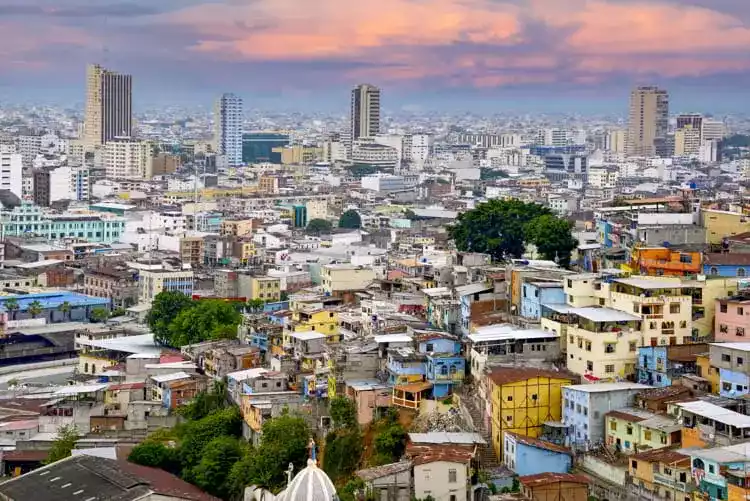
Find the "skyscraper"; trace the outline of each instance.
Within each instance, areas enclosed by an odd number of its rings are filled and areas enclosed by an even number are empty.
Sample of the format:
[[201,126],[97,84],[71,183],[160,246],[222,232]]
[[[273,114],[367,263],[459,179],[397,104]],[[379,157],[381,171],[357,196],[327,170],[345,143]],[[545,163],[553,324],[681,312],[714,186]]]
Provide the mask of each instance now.
[[224,94],[216,101],[214,121],[216,146],[218,154],[224,155],[229,166],[235,166],[242,165],[243,133],[243,102],[241,98],[233,94]]
[[120,74],[106,69],[98,65],[88,65],[87,70],[87,84],[85,110],[84,135],[84,142],[87,149],[91,150],[117,137],[130,137],[132,133],[132,79],[130,75]]
[[629,124],[627,137],[626,154],[630,156],[671,156],[667,140],[668,126],[669,100],[667,91],[653,86],[639,87],[632,91],[630,100],[629,117]]
[[351,142],[355,141],[361,138],[373,137],[380,132],[380,99],[381,93],[379,88],[368,84],[360,84],[352,90],[351,105]]

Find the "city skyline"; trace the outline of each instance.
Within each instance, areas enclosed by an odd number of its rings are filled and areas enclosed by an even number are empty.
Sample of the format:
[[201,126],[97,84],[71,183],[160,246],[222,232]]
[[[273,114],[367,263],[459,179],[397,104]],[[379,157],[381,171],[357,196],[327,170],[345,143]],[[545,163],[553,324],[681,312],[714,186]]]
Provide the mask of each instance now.
[[62,8],[53,0],[29,0],[22,3],[0,2],[3,31],[20,43],[10,44],[0,56],[0,96],[4,99],[56,99],[80,102],[81,68],[94,61],[116,71],[133,75],[139,81],[139,100],[144,103],[205,100],[227,89],[261,103],[289,102],[291,107],[344,107],[338,96],[358,83],[370,81],[389,95],[384,108],[412,105],[477,108],[520,106],[575,110],[576,106],[619,111],[632,86],[655,85],[669,89],[677,108],[705,110],[714,105],[718,110],[747,107],[750,67],[745,48],[750,44],[750,14],[741,0],[573,1],[574,5],[548,0],[386,0],[373,9],[339,0],[323,0],[312,6],[289,0],[171,0],[158,3],[135,0],[130,2],[73,0]]

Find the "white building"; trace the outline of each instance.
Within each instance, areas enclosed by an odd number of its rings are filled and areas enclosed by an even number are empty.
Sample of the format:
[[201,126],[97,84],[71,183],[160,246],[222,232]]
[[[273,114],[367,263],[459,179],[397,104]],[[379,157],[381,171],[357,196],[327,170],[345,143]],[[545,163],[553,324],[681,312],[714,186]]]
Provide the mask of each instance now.
[[548,146],[559,147],[566,146],[569,141],[569,133],[567,130],[558,128],[548,128],[541,131],[540,138],[543,145]]
[[588,185],[597,188],[614,188],[617,184],[620,174],[619,170],[615,167],[603,167],[599,168],[590,168],[588,176]]
[[703,163],[714,163],[718,161],[719,147],[719,140],[711,140],[707,141],[703,141],[699,149],[698,154],[698,160]]
[[383,173],[379,173],[371,176],[364,176],[361,180],[361,185],[363,189],[379,192],[401,191],[413,188],[418,184],[419,180],[418,176],[410,175],[395,175]]
[[617,129],[615,130],[608,131],[605,140],[605,149],[610,152],[615,153],[625,153],[626,135],[626,131],[623,129]]
[[703,141],[719,140],[723,139],[727,132],[725,124],[721,121],[716,120],[712,120],[704,118],[702,121],[702,130],[701,137]]
[[23,162],[22,157],[13,146],[0,145],[0,189],[5,190],[9,190],[20,198],[23,194],[23,185],[22,176]]
[[114,179],[129,179],[140,180],[145,178],[147,168],[148,164],[151,160],[150,155],[150,147],[148,143],[144,141],[140,141],[129,138],[117,138],[104,144],[102,148],[102,163],[105,170],[107,178]]
[[408,134],[403,137],[402,154],[402,160],[411,164],[416,167],[417,170],[421,170],[429,156],[432,137],[426,134]]
[[388,168],[395,169],[399,163],[399,153],[395,148],[377,143],[371,139],[361,139],[354,142],[352,153],[352,162],[358,163],[374,165],[381,168]]
[[243,164],[242,159],[243,108],[243,102],[241,98],[233,94],[225,94],[216,102],[214,122],[216,147],[219,155],[223,155],[226,159],[228,166],[238,166]]

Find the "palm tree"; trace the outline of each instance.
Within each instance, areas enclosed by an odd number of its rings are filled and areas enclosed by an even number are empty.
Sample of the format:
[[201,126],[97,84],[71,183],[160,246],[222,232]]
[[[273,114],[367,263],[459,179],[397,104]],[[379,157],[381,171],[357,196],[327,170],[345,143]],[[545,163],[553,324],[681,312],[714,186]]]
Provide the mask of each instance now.
[[6,311],[10,312],[12,320],[16,320],[16,316],[18,311],[20,307],[16,298],[8,298],[4,303]]
[[68,301],[64,301],[58,308],[58,310],[63,313],[63,317],[64,321],[67,315],[68,317],[72,309],[71,305]]
[[35,300],[29,304],[27,311],[33,317],[31,318],[36,318],[39,314],[43,312],[43,307],[41,303],[39,301]]

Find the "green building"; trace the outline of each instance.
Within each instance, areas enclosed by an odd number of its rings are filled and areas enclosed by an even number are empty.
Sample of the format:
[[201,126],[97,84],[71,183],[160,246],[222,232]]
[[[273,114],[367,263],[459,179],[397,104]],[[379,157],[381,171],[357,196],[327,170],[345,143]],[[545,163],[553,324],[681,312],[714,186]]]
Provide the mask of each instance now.
[[268,132],[244,133],[242,139],[242,159],[244,164],[267,162],[280,163],[280,157],[278,154],[274,155],[272,149],[278,147],[284,147],[290,145],[290,135],[286,133]]
[[51,241],[67,238],[79,238],[95,243],[111,243],[118,242],[125,229],[125,218],[114,214],[108,213],[77,212],[55,213],[43,211],[39,206],[24,200],[20,205],[0,210],[0,236],[5,237],[42,236]]

